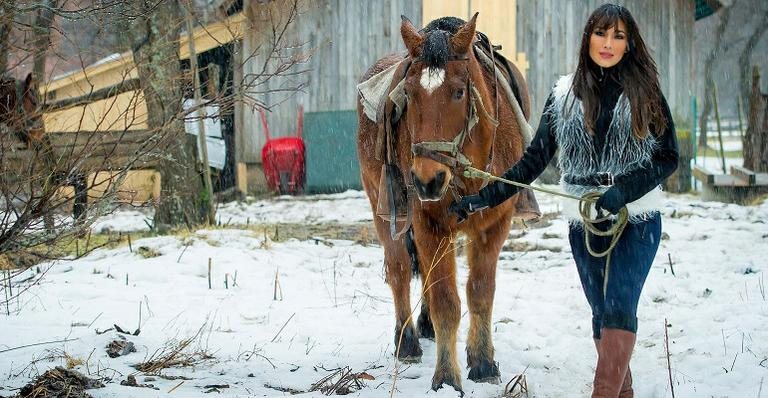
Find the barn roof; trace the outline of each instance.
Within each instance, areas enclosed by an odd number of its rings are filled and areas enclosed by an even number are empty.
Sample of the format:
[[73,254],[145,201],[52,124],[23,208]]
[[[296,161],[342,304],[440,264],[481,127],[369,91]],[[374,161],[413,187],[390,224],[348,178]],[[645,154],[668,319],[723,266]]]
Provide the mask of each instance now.
[[[56,76],[39,88],[44,93],[49,93],[93,79],[95,75],[114,73],[122,74],[133,68],[133,56],[132,52],[112,54],[84,68]],[[242,12],[226,17],[225,20],[196,28],[193,34],[196,52],[201,53],[230,42],[242,38],[244,29],[243,24],[245,18]],[[179,59],[189,59],[188,35],[184,31],[179,37]],[[94,91],[103,87],[93,87]]]

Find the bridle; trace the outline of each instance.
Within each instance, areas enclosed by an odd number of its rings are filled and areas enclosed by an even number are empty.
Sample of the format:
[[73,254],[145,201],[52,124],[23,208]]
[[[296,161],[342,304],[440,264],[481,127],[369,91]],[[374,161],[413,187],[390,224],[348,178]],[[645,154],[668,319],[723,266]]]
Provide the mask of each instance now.
[[[471,161],[462,153],[462,149],[467,138],[479,120],[477,112],[478,107],[496,128],[498,124],[498,119],[491,116],[486,110],[479,92],[472,82],[470,73],[467,65],[467,76],[466,93],[469,97],[466,108],[465,124],[451,141],[425,141],[411,144],[412,155],[429,158],[450,168],[454,176],[461,175],[466,168],[472,166]],[[462,56],[452,55],[448,57],[448,62],[469,62],[470,58],[466,55]],[[420,61],[420,58],[415,58],[414,62]]]

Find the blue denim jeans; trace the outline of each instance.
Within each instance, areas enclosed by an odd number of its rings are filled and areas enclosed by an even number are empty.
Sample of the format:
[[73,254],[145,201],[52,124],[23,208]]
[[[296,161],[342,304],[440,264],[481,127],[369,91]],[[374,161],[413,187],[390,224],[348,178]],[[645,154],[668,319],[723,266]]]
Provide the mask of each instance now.
[[[661,218],[658,211],[646,220],[636,223],[628,223],[610,256],[610,265],[605,297],[603,293],[604,288],[606,257],[596,258],[590,255],[586,247],[583,226],[572,224],[569,231],[569,238],[573,255],[585,295],[592,311],[592,319],[593,337],[598,339],[602,328],[612,328],[621,329],[636,333],[637,329],[637,307],[640,294],[658,248],[661,235]],[[590,234],[590,242],[593,250],[602,251],[609,247],[611,237],[598,237]],[[609,221],[597,226],[603,230],[610,226]]]

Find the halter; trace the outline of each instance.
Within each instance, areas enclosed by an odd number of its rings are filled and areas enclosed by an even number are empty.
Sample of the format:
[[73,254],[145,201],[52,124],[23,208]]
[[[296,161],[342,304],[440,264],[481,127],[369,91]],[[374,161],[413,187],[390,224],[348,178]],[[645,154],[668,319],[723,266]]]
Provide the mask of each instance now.
[[[411,144],[411,152],[416,156],[429,158],[450,168],[456,174],[461,175],[462,170],[472,166],[471,161],[461,152],[466,138],[478,122],[479,118],[477,114],[478,107],[494,126],[498,126],[498,120],[492,117],[486,110],[479,92],[472,82],[471,78],[468,78],[466,88],[467,94],[471,96],[467,102],[466,119],[465,124],[452,141],[427,141]],[[451,55],[448,59],[449,62],[454,61],[469,61],[469,56],[461,56]],[[421,57],[414,59],[414,61],[420,61]]]

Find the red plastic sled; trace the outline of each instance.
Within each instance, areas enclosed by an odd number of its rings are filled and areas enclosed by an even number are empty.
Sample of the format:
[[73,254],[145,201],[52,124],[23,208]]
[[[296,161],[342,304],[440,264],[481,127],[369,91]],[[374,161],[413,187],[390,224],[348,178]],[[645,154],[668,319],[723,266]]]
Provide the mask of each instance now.
[[263,109],[259,108],[262,123],[266,137],[266,142],[262,150],[262,159],[263,169],[269,189],[280,194],[297,194],[302,191],[305,180],[305,145],[302,138],[303,122],[303,107],[300,106],[296,130],[296,136],[288,137],[271,138],[265,115]]

